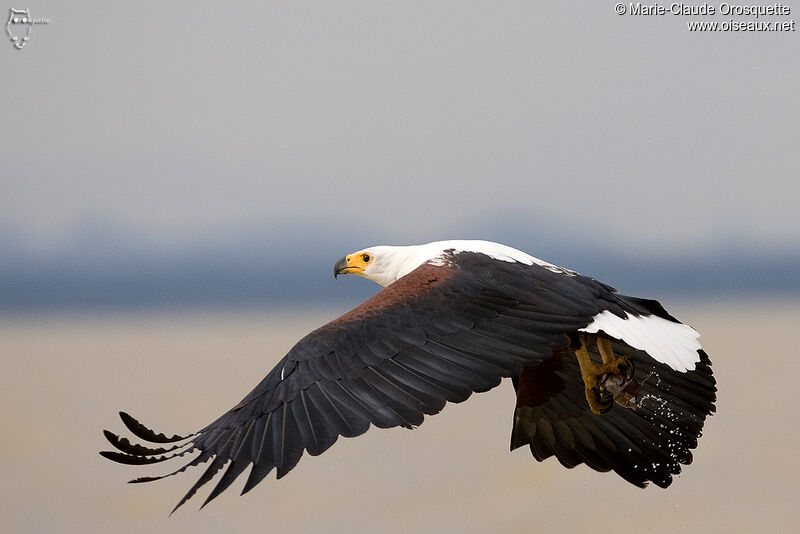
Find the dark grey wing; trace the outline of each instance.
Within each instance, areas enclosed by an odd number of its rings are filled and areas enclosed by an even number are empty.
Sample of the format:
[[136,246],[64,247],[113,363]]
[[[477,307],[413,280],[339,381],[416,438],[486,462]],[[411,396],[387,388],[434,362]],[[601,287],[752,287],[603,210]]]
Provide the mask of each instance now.
[[[598,292],[607,291],[600,286],[578,282],[575,278],[540,267],[497,261],[480,254],[460,253],[449,266],[424,265],[389,286],[357,308],[303,338],[241,403],[186,440],[182,447],[144,448],[107,432],[110,442],[123,452],[102,452],[105,457],[124,463],[155,463],[199,449],[199,455],[176,472],[211,460],[210,466],[175,508],[182,504],[229,462],[227,469],[205,503],[226,489],[248,466],[253,465],[243,491],[248,491],[274,469],[281,478],[297,464],[304,451],[316,456],[329,448],[339,436],[352,437],[364,433],[371,424],[382,428],[399,426],[411,428],[422,423],[425,414],[436,414],[449,402],[462,402],[474,392],[486,391],[498,385],[503,377],[518,376],[524,366],[539,362],[569,345],[567,333],[586,326],[598,311]],[[136,436],[154,443],[172,443],[178,439],[155,434],[127,416],[126,425]]]
[[[534,457],[540,462],[554,455],[562,465],[571,468],[582,463],[598,471],[614,471],[630,483],[643,487],[650,481],[661,487],[667,487],[672,481],[672,475],[681,472],[681,464],[689,464],[707,416],[715,411],[716,388],[709,358],[703,350],[699,351],[700,360],[693,371],[679,372],[622,342],[612,340],[614,354],[628,356],[633,363],[641,387],[636,409],[627,409],[617,406],[602,415],[594,415],[587,405],[581,373],[573,350],[558,351],[539,364],[525,368],[520,376],[514,379],[517,398],[511,442],[511,450],[528,444]],[[625,297],[634,306],[649,306],[651,312],[656,312],[653,302]],[[595,347],[590,345],[590,356],[597,361],[601,358]]]

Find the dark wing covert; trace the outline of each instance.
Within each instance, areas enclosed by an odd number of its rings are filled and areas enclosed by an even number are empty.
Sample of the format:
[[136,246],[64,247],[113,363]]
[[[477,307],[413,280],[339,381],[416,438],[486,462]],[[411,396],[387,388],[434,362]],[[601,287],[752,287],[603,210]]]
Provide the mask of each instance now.
[[135,436],[153,443],[178,445],[152,448],[134,444],[107,431],[105,436],[121,452],[103,451],[103,456],[122,463],[137,464],[155,463],[196,451],[200,454],[175,472],[159,477],[142,477],[131,482],[145,482],[169,476],[211,460],[211,464],[174,509],[178,508],[229,462],[227,469],[203,505],[222,493],[248,466],[253,465],[242,492],[247,492],[275,468],[279,479],[295,466],[305,450],[314,457],[331,447],[339,436],[354,437],[364,433],[371,424],[381,428],[400,426],[410,428],[421,424],[425,415],[437,414],[447,402],[463,402],[474,392],[486,391],[498,385],[503,377],[518,376],[526,365],[534,364],[569,346],[568,333],[586,326],[601,309],[617,306],[612,289],[589,278],[570,276],[535,265],[521,269],[519,264],[497,261],[477,253],[461,253],[445,266],[425,264],[390,285],[359,306],[303,338],[239,404],[194,435],[169,437],[153,432],[125,413],[122,420]]

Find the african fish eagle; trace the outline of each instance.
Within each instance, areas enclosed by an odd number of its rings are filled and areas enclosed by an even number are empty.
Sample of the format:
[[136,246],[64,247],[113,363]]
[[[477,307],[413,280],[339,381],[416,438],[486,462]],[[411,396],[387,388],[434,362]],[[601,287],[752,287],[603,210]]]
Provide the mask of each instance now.
[[613,471],[632,484],[643,487],[650,481],[666,488],[684,464],[690,463],[706,417],[715,411],[716,389],[710,361],[698,342],[699,333],[671,316],[657,301],[621,295],[611,286],[498,243],[465,240],[437,242],[414,246],[374,246],[346,256],[335,264],[334,275],[358,274],[386,287],[367,301],[301,339],[239,404],[204,428],[191,435],[170,437],[152,431],[124,412],[119,415],[132,434],[157,446],[143,446],[104,430],[105,436],[118,451],[102,451],[102,456],[123,464],[153,464],[198,451],[199,455],[167,476],[138,478],[130,482],[146,482],[175,474],[210,460],[208,468],[176,506],[176,510],[227,464],[227,469],[203,505],[222,493],[248,466],[252,466],[242,492],[247,492],[275,468],[280,479],[298,463],[305,449],[312,457],[323,453],[341,437],[359,436],[371,426],[414,428],[449,402],[463,402],[474,392],[485,392],[510,377],[516,392],[510,449],[527,445],[538,462],[554,455],[567,468],[583,463],[597,471]]

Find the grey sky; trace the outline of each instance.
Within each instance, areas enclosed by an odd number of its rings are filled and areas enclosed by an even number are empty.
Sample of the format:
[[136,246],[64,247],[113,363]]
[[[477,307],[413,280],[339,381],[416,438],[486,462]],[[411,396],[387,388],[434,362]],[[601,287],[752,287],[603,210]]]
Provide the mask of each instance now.
[[[85,224],[116,225],[144,238],[167,244],[225,230],[272,224],[277,228],[365,228],[396,242],[455,237],[493,220],[552,227],[617,244],[627,241],[644,250],[694,248],[723,239],[769,247],[800,247],[800,60],[799,33],[690,33],[684,21],[703,17],[615,15],[612,2],[365,2],[232,2],[201,8],[190,2],[137,2],[135,6],[95,2],[29,2],[32,16],[52,19],[48,26],[35,26],[26,48],[17,52],[4,36],[0,46],[2,116],[0,229],[36,243],[57,245]],[[800,5],[790,2],[793,14],[780,20],[800,18]]]

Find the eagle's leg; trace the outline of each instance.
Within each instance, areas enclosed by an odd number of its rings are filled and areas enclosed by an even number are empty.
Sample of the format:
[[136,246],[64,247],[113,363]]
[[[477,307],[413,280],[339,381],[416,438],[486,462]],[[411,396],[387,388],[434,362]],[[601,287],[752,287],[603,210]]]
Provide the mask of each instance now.
[[606,412],[611,408],[613,401],[609,396],[603,395],[599,387],[600,379],[604,373],[600,371],[600,368],[592,362],[589,356],[584,333],[579,333],[580,347],[575,350],[576,355],[585,387],[585,397],[590,408],[593,413],[599,415]]
[[597,346],[604,364],[599,368],[606,372],[598,384],[598,388],[602,394],[611,394],[616,403],[626,408],[636,408],[640,386],[634,378],[634,368],[633,361],[624,356],[617,358],[614,353],[610,340],[598,335],[597,340]]
[[601,355],[603,363],[608,363],[613,361],[616,359],[613,350],[610,340],[604,337],[598,336],[596,340],[598,349]]
[[599,365],[593,363],[589,356],[585,334],[579,334],[580,346],[575,352],[578,361],[585,387],[585,395],[589,406],[592,412],[599,415],[608,411],[615,401],[620,405],[627,408],[635,408],[637,404],[637,397],[640,388],[638,383],[633,379],[634,371],[633,362],[628,360],[628,356],[617,357],[614,353],[610,340],[600,336],[596,337],[597,347],[602,359],[603,363]]

